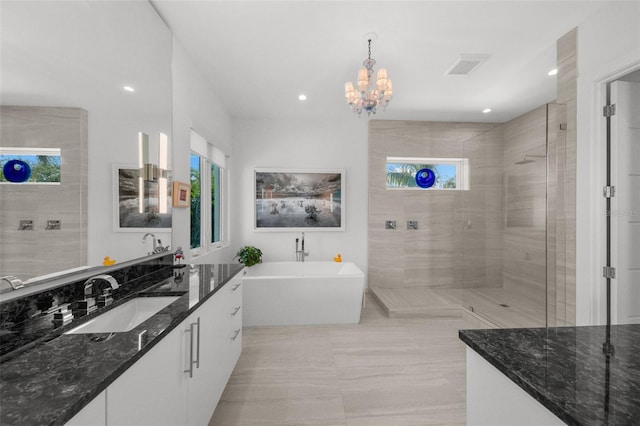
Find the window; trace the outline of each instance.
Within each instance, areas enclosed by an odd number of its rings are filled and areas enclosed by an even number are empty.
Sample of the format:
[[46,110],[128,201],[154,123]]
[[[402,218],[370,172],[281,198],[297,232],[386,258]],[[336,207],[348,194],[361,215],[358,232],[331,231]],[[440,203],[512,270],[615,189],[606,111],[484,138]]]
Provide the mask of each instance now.
[[61,184],[61,150],[58,148],[38,148],[0,147],[0,183],[10,183],[11,177],[7,179],[4,174],[4,168],[7,163],[17,160],[26,163],[29,167],[30,174],[24,176],[25,184]]
[[223,244],[225,235],[224,204],[225,157],[222,152],[210,145],[200,136],[192,131],[190,166],[191,199],[190,212],[190,244],[193,254],[197,255],[204,251],[208,251]]
[[386,188],[394,190],[424,190],[416,182],[416,174],[423,169],[430,169],[434,175],[434,185],[427,189],[434,190],[469,190],[468,159],[464,158],[429,158],[407,157],[387,157],[386,166]]
[[202,224],[201,193],[202,181],[201,164],[204,160],[196,154],[190,154],[190,182],[191,186],[190,211],[190,249],[199,248],[202,246],[202,237],[201,239]]

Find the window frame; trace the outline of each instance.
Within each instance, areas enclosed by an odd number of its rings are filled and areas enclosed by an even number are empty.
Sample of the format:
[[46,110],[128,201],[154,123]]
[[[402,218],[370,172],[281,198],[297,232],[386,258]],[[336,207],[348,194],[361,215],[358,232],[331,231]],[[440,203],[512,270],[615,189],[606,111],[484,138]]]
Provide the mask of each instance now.
[[[385,163],[385,189],[390,190],[418,190],[422,191],[426,190],[437,191],[450,191],[469,190],[469,158],[452,158],[448,157],[444,158],[432,157],[405,157],[387,156]],[[386,179],[386,166],[389,164],[413,164],[456,165],[456,188],[440,188],[434,186],[430,188],[410,187],[388,187]]]
[[[200,175],[200,245],[191,249],[191,222],[189,226],[190,232],[190,239],[189,243],[191,256],[196,257],[222,248],[229,245],[228,236],[229,223],[227,223],[228,191],[226,182],[228,171],[226,167],[215,161],[216,153],[219,158],[223,153],[212,146],[193,131],[202,142],[206,142],[207,156],[202,155],[202,146],[195,147],[193,142],[191,146],[189,164],[191,164],[191,155],[199,157]],[[214,207],[211,202],[216,189],[211,186],[212,166],[216,166],[219,171],[218,191]],[[219,211],[217,224],[219,235],[218,241],[212,241],[215,235],[214,230],[214,210]]]

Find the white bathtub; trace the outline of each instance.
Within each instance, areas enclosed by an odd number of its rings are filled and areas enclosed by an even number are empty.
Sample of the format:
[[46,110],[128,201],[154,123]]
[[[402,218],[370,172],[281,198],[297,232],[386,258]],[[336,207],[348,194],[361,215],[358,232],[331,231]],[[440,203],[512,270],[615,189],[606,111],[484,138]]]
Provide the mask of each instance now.
[[359,323],[364,291],[364,273],[352,262],[270,262],[255,265],[247,269],[247,273],[243,278],[243,325],[250,326],[327,324],[346,323]]

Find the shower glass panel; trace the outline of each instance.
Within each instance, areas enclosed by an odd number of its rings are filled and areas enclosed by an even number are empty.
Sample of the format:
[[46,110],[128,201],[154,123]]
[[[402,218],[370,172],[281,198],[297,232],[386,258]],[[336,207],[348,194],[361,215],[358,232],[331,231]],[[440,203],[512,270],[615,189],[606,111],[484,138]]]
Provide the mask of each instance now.
[[461,199],[460,220],[462,231],[462,246],[458,259],[463,285],[462,303],[465,308],[494,325],[500,327],[543,327],[547,325],[547,273],[548,244],[547,185],[548,144],[552,136],[548,133],[549,123],[558,121],[556,106],[544,105],[491,131],[470,138],[464,142],[465,156],[470,157],[470,189]]
[[502,230],[503,202],[502,176],[503,160],[503,133],[501,124],[486,131],[472,135],[463,142],[463,155],[469,159],[469,190],[461,193],[457,201],[456,224],[460,245],[455,256],[456,281],[461,289],[463,307],[488,312],[495,310],[493,306],[496,299],[495,292],[501,290],[503,270]]

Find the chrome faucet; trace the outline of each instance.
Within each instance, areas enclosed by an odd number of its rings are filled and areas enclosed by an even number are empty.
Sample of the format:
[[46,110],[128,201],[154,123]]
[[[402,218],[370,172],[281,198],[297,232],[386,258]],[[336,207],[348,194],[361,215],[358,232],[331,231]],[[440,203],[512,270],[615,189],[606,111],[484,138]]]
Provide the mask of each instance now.
[[93,295],[93,285],[95,281],[95,279],[94,278],[90,278],[85,282],[84,287],[84,292],[83,290],[84,296],[84,300],[87,300],[87,297]]
[[102,274],[103,275],[98,275],[90,278],[85,282],[84,287],[84,294],[85,300],[89,296],[93,295],[93,284],[100,280],[104,281],[108,283],[110,288],[109,292],[118,289],[119,285],[116,279],[110,275]]
[[157,244],[155,235],[151,233],[146,233],[143,237],[142,242],[145,243],[146,243],[146,239],[149,235],[150,236],[154,239],[152,241],[153,247],[153,251],[147,253],[150,255],[156,252]]
[[87,296],[93,296],[93,286],[96,282],[101,281],[108,283],[108,287],[103,289],[102,294],[97,297],[97,307],[103,307],[109,305],[113,302],[112,291],[118,289],[119,285],[116,279],[110,275],[102,274],[103,275],[98,275],[88,279],[85,283],[84,288],[84,301],[86,302],[84,305],[87,312],[91,312],[92,304],[87,301]]
[[304,258],[309,256],[309,252],[305,252],[305,247],[304,232],[302,233],[301,244],[301,250],[298,249],[299,245],[299,240],[300,239],[296,238],[296,261],[300,262],[304,262]]

